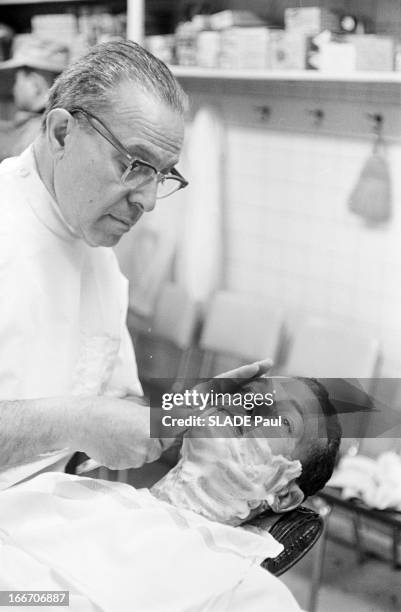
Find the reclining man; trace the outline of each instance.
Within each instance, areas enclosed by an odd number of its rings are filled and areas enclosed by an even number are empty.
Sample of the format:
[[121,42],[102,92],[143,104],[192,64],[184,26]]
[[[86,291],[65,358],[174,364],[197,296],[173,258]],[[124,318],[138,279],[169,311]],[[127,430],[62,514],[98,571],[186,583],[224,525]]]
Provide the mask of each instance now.
[[[275,522],[278,513],[289,511],[323,486],[332,473],[341,435],[338,420],[324,388],[314,379],[257,379],[247,385],[246,392],[272,391],[276,400],[269,414],[280,414],[282,425],[278,438],[253,428],[246,432],[232,428],[222,439],[221,430],[190,428],[184,434],[181,457],[176,467],[151,489],[136,489],[124,484],[58,474],[44,474],[0,494],[0,589],[69,590],[71,610],[123,612],[130,610],[159,612],[200,611],[292,612],[300,609],[289,591],[278,579],[259,566],[265,558],[277,556],[283,548],[270,534],[236,526],[263,512]],[[225,407],[210,408],[209,414],[230,413]],[[324,428],[317,427],[319,419],[324,420]],[[28,504],[30,509],[29,516],[24,510]]]

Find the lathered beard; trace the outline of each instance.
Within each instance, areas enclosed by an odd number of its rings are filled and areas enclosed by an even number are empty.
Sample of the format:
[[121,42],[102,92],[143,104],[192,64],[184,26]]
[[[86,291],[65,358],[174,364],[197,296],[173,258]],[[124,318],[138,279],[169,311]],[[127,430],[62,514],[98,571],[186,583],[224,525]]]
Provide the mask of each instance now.
[[184,508],[202,515],[212,520],[232,525],[237,525],[245,521],[252,510],[260,507],[261,512],[272,504],[275,495],[301,474],[302,468],[299,460],[290,460],[280,455],[272,455],[268,438],[252,437],[233,437],[221,438],[213,437],[205,438],[195,437],[189,431],[184,438],[179,462],[162,480],[152,487],[151,492],[160,499],[166,501],[179,508]]

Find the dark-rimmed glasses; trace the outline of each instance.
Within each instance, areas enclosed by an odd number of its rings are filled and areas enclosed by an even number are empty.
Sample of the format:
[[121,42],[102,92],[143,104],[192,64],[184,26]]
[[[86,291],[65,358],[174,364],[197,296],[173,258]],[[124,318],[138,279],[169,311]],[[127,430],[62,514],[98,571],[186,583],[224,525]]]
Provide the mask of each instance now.
[[136,188],[145,183],[156,180],[157,184],[157,189],[156,198],[159,199],[165,198],[188,185],[188,181],[174,168],[166,173],[158,171],[155,167],[148,163],[134,158],[101,120],[90,112],[80,107],[75,107],[70,110],[70,114],[81,113],[86,119],[93,129],[109,142],[127,161],[127,165],[121,177],[121,181],[126,185]]

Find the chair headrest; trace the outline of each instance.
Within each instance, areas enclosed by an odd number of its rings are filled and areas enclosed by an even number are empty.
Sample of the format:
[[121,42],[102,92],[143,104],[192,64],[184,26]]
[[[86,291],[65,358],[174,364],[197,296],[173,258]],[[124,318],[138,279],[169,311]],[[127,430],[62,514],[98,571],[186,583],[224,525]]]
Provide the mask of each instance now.
[[[289,569],[296,563],[311,549],[322,533],[324,525],[322,517],[315,511],[304,506],[300,506],[294,510],[284,514],[268,529],[271,535],[284,546],[284,550],[276,558],[266,559],[261,565],[275,576],[279,576]],[[258,527],[263,529],[263,514],[258,519]]]

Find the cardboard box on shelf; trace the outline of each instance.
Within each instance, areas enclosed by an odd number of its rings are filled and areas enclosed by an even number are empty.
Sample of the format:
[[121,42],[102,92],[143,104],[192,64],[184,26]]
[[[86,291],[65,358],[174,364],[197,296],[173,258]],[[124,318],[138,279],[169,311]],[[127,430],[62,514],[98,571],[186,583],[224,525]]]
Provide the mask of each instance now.
[[334,31],[338,31],[340,27],[338,15],[327,9],[319,7],[302,7],[298,8],[286,8],[284,14],[285,29],[289,32],[300,31],[312,36],[324,30]]
[[197,62],[197,36],[198,32],[191,22],[184,22],[186,23],[179,24],[175,32],[175,50],[177,62],[179,65],[186,66],[195,66]]
[[343,42],[333,42],[328,43],[321,48],[319,70],[326,73],[347,74],[356,70],[356,50],[354,44]]
[[250,11],[244,10],[224,10],[210,15],[210,28],[217,30],[221,30],[234,27],[251,27],[264,26],[266,25],[265,21]]
[[394,63],[394,70],[398,72],[399,71],[401,71],[401,43],[397,42],[395,44]]
[[147,50],[157,57],[163,61],[168,64],[173,64],[175,59],[174,55],[175,39],[174,35],[168,34],[166,35],[153,35],[145,37],[145,46]]
[[356,56],[356,70],[363,71],[393,71],[395,66],[395,56],[396,46],[393,38],[375,35],[347,35],[347,40],[354,45]]
[[300,32],[286,32],[282,30],[272,30],[270,36],[269,54],[270,56],[269,66],[274,70],[302,70],[306,68],[306,58],[307,36]]
[[197,65],[201,67],[210,68],[215,68],[219,67],[221,40],[220,32],[214,31],[202,31],[198,33],[197,40]]
[[221,32],[220,67],[234,69],[263,69],[270,68],[269,57],[269,50],[270,32],[268,28],[264,27],[261,28],[257,27],[249,28],[239,27],[237,28],[230,28]]
[[78,21],[75,15],[69,14],[45,14],[43,15],[34,15],[31,19],[31,32],[35,35],[46,40],[53,40],[67,44],[72,44],[78,33]]

